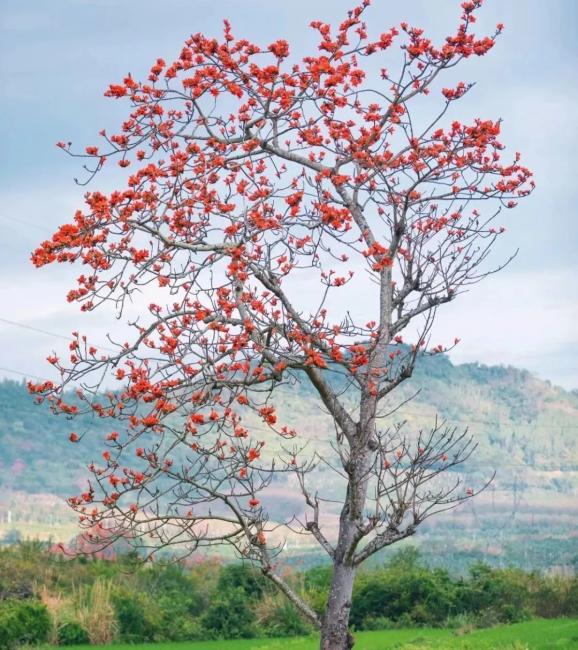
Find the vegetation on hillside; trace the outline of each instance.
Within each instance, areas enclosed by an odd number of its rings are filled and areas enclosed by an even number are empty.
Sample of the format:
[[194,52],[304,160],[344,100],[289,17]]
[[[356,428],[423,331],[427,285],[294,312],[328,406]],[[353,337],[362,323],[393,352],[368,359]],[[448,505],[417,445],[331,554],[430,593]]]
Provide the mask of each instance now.
[[[518,475],[518,490],[539,488],[571,496],[578,485],[578,449],[574,443],[578,428],[578,391],[569,392],[534,377],[529,372],[509,367],[489,367],[476,364],[455,365],[444,355],[423,359],[405,390],[404,399],[419,390],[419,394],[398,413],[398,420],[407,420],[409,427],[427,426],[437,414],[451,425],[469,428],[475,435],[480,447],[475,459],[469,465],[470,471],[477,472],[489,466],[497,468],[501,489],[512,489],[514,477]],[[78,417],[71,421],[62,416],[51,416],[46,405],[35,405],[23,383],[5,380],[0,383],[0,444],[3,453],[0,462],[0,489],[20,490],[30,493],[47,493],[68,496],[77,490],[88,463],[100,457],[110,425],[92,416]],[[286,388],[277,399],[278,412],[293,422],[297,430],[318,440],[324,439],[330,423],[312,402],[310,394],[298,384]],[[81,444],[70,445],[67,437],[73,429],[83,436]]]
[[[448,566],[455,572],[464,572],[470,563],[483,560],[500,567],[512,563],[523,568],[574,567],[578,562],[575,529],[578,476],[578,449],[574,443],[578,430],[578,393],[565,391],[520,369],[467,364],[455,365],[444,355],[424,359],[402,396],[404,400],[419,389],[417,396],[396,413],[397,420],[407,420],[406,428],[428,427],[436,413],[454,426],[469,427],[480,447],[464,469],[473,481],[488,477],[495,467],[497,474],[490,488],[471,505],[433,523],[416,537],[429,561]],[[4,381],[0,385],[0,537],[15,528],[24,536],[47,539],[50,535],[67,542],[74,534],[74,516],[52,496],[65,497],[77,493],[84,480],[86,464],[101,457],[108,426],[96,417],[79,417],[73,422],[50,414],[46,405],[34,405],[23,383]],[[313,403],[307,391],[298,384],[284,389],[277,399],[278,412],[318,448],[322,447],[332,423]],[[300,510],[302,504],[291,496],[297,486],[280,483],[272,485],[263,504],[282,517]],[[308,548],[302,536],[287,539],[291,558],[308,566],[319,562],[318,549]],[[320,468],[316,489],[330,499],[337,489],[333,474]],[[79,444],[69,444],[68,437],[72,429],[83,437]]]

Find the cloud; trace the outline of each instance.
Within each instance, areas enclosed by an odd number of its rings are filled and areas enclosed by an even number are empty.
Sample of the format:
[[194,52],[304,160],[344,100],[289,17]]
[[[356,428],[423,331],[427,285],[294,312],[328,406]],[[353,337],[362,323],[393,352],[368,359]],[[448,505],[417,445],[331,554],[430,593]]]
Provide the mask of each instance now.
[[578,388],[578,366],[570,363],[578,349],[578,288],[575,281],[577,269],[566,268],[556,270],[540,269],[532,271],[503,273],[489,278],[470,292],[458,297],[454,303],[439,311],[433,337],[459,336],[463,340],[451,356],[454,362],[482,361],[487,364],[504,364],[527,368],[543,378],[547,378],[568,388]]

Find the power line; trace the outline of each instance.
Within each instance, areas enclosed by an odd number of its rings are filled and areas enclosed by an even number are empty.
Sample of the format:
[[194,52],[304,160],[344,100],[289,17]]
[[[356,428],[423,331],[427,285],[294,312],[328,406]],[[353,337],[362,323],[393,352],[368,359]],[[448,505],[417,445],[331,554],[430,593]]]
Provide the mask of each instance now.
[[31,373],[27,373],[16,370],[9,368],[0,366],[0,371],[8,372],[11,373],[19,375],[26,378],[30,378],[30,377],[43,380],[45,382],[46,378]]
[[[0,318],[0,322],[1,322],[17,327],[44,334],[45,335],[50,336],[68,341],[74,340],[73,336],[68,336],[61,334],[59,334],[29,325],[1,317]],[[119,352],[117,350],[103,346],[97,346],[100,348],[107,351],[112,352]]]
[[[432,413],[413,411],[404,411],[400,410],[394,412],[402,416],[414,416],[428,418],[440,418],[445,422],[469,425],[474,424],[482,424],[490,426],[497,426],[500,428],[507,426],[514,428],[545,429],[578,429],[578,425],[550,424],[528,424],[513,422],[509,422],[474,419],[445,418],[438,413]],[[1,317],[0,322],[25,329],[68,341],[73,340],[73,337],[55,333],[29,325]],[[31,375],[15,370],[0,368],[0,369],[24,376],[33,376],[39,378],[37,375]],[[117,352],[119,351],[103,346],[98,346],[102,349],[111,352]]]
[[0,214],[0,218],[9,221],[11,221],[18,224],[23,225],[47,232],[53,232],[53,229],[31,222],[10,216]]
[[72,337],[54,333],[32,326],[0,317],[0,321],[10,325],[33,331],[41,333],[50,336],[70,341],[72,340]]

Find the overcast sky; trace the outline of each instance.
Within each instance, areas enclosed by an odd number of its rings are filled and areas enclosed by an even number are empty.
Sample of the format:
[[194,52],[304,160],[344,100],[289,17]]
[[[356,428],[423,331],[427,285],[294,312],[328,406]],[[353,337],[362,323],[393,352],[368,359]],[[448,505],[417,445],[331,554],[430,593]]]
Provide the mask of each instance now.
[[[103,127],[113,131],[123,118],[128,104],[105,99],[102,94],[110,82],[119,81],[129,71],[138,79],[160,55],[171,62],[190,33],[219,34],[223,17],[231,19],[236,36],[245,36],[265,46],[280,37],[290,41],[294,56],[311,52],[313,36],[306,26],[314,18],[338,22],[352,4],[340,0],[166,0],[162,2],[146,0],[1,0],[0,50],[2,86],[0,209],[0,377],[19,377],[12,371],[48,377],[47,354],[66,345],[64,340],[10,324],[7,320],[65,336],[77,328],[105,341],[105,333],[119,327],[107,314],[82,314],[64,298],[80,269],[51,266],[36,271],[29,262],[30,251],[58,225],[70,220],[75,209],[81,207],[84,190],[74,184],[73,178],[81,174],[77,160],[70,159],[53,145],[58,140],[72,141],[79,149],[97,142],[96,133]],[[460,118],[504,118],[503,140],[512,151],[521,150],[526,164],[534,170],[538,189],[515,210],[506,213],[507,237],[499,246],[502,254],[521,249],[513,264],[440,312],[435,337],[461,336],[462,342],[452,354],[454,362],[475,361],[524,367],[567,388],[578,388],[578,238],[576,162],[578,147],[576,125],[578,3],[574,0],[488,0],[479,14],[478,32],[492,32],[496,22],[505,22],[506,30],[491,54],[461,66],[460,78],[477,83],[471,94],[460,104]],[[452,0],[375,0],[366,15],[371,29],[381,32],[405,19],[439,38],[454,31],[460,3]],[[100,187],[98,177],[91,189]]]

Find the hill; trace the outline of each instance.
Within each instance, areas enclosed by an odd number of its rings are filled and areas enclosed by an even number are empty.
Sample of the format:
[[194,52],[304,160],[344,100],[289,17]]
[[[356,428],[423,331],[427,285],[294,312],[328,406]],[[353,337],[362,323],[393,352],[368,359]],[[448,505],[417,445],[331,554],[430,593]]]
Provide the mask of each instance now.
[[[578,510],[578,391],[568,392],[519,369],[468,364],[454,365],[445,355],[424,358],[412,379],[398,392],[394,406],[417,392],[416,396],[396,412],[395,421],[405,420],[408,431],[430,427],[436,415],[452,426],[468,429],[480,446],[464,470],[472,482],[489,478],[495,469],[497,475],[490,489],[468,507],[431,522],[421,539],[423,550],[436,560],[437,555],[448,555],[448,531],[465,559],[493,558],[497,563],[511,561],[526,566],[572,565],[578,557],[578,534],[575,523]],[[0,381],[0,531],[27,518],[30,526],[41,520],[44,525],[35,531],[45,531],[50,521],[65,521],[69,534],[71,519],[58,498],[76,493],[86,477],[85,465],[101,456],[103,434],[111,425],[89,417],[77,417],[73,422],[51,415],[46,405],[34,405],[23,383]],[[329,440],[333,425],[303,384],[285,388],[276,401],[280,419],[294,426],[320,452],[330,454]],[[293,485],[278,484],[270,496],[271,511],[281,514],[303,508],[298,493],[293,500],[288,491]],[[335,474],[328,469],[320,472],[316,486],[326,496],[335,496],[341,488]],[[294,553],[317,558],[316,551],[305,542],[295,541]],[[71,445],[67,438],[71,430],[87,432],[81,444]]]

